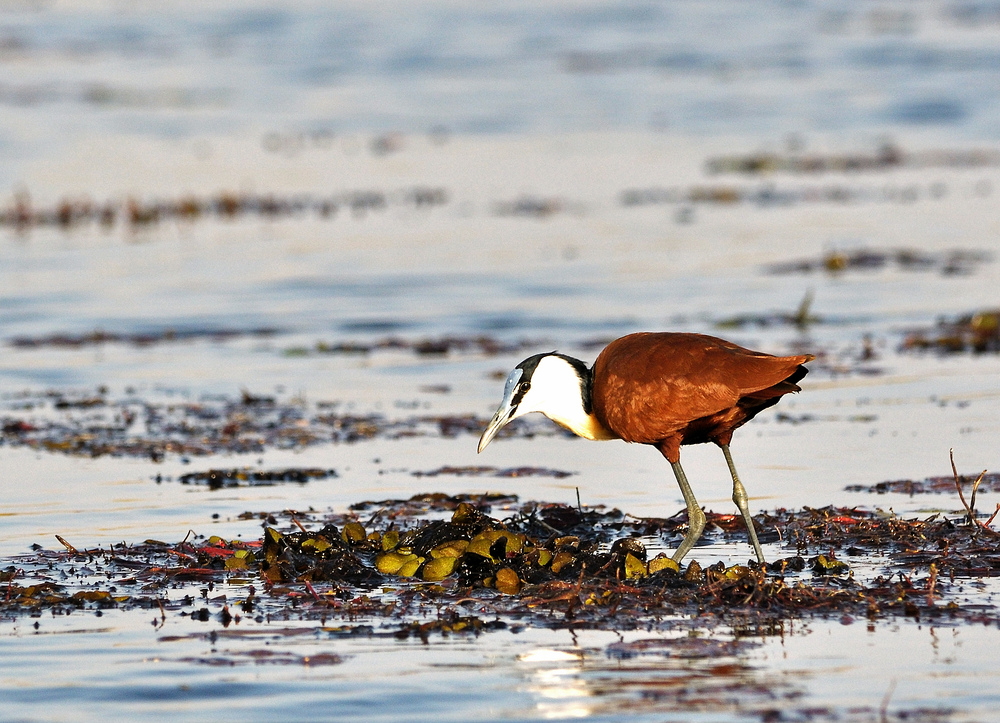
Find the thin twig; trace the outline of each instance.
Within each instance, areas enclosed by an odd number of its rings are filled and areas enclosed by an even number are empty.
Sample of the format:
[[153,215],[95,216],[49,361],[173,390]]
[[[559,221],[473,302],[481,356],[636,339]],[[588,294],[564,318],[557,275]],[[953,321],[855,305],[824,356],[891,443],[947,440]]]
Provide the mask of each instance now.
[[308,530],[304,527],[294,515],[290,515],[291,520],[302,532],[308,534]]
[[953,448],[949,450],[951,465],[956,486],[960,499],[967,512],[970,524],[975,524],[975,519],[974,512],[970,505],[966,501],[961,486],[961,481],[954,461]]
[[975,507],[976,498],[978,489],[987,471],[984,469],[976,480],[973,485],[972,492],[970,499],[970,506],[974,511]]
[[78,550],[60,535],[56,534],[55,536],[58,541],[66,547],[68,551],[74,555],[78,555],[80,554]]
[[[981,521],[976,519],[973,507],[966,502],[961,487],[961,482],[955,465],[952,448],[950,454],[951,464],[957,490],[961,501],[967,512],[970,523],[978,530],[982,530],[995,537],[1000,537],[1000,533],[989,527]],[[986,472],[984,471],[974,485],[974,493]],[[997,511],[989,520],[991,521],[996,517]],[[1000,504],[996,510],[1000,512]]]
[[308,590],[312,595],[316,602],[322,602],[321,598],[320,598],[311,584],[307,579],[303,581]]
[[8,581],[8,587],[6,597],[6,602],[10,603],[13,581],[19,574],[23,575],[24,573],[23,569],[18,568],[11,573],[11,576]]
[[559,536],[563,536],[564,533],[560,530],[547,523],[541,519],[533,516],[533,521],[537,523],[552,534]]
[[888,719],[887,712],[888,706],[896,687],[897,682],[894,677],[890,682],[889,686],[882,700],[879,710],[879,717],[880,723],[887,723]]
[[928,593],[927,600],[928,607],[933,607],[934,603],[934,598],[937,580],[937,567],[935,563],[931,563],[929,570],[929,576],[927,584]]

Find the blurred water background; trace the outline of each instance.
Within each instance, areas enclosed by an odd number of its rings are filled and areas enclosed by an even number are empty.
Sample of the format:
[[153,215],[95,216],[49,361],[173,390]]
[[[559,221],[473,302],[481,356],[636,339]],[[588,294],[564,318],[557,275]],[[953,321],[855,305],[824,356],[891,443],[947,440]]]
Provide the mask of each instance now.
[[[825,354],[797,395],[738,434],[734,449],[756,510],[807,504],[881,504],[906,513],[954,512],[957,500],[858,496],[845,486],[945,474],[950,446],[964,469],[995,467],[1000,399],[996,354],[912,354],[901,350],[914,331],[997,307],[1000,157],[1000,3],[996,2],[186,2],[0,2],[0,419],[81,420],[53,406],[56,398],[207,404],[246,392],[297,401],[308,415],[321,403],[395,418],[420,413],[489,416],[499,399],[500,375],[529,353],[556,348],[592,360],[602,340],[643,328],[716,333],[776,354],[804,348]],[[412,720],[619,718],[624,705],[635,720],[690,720],[692,710],[656,696],[657,685],[686,671],[660,659],[633,668],[606,652],[619,635],[538,631],[434,642],[335,641],[318,632],[280,645],[337,651],[348,662],[327,669],[245,666],[220,671],[203,661],[218,650],[201,622],[173,619],[159,632],[140,614],[110,611],[100,618],[0,620],[0,719],[83,720],[127,707],[130,718],[293,717]],[[656,451],[546,437],[500,441],[478,460],[474,435],[337,444],[188,458],[77,457],[9,443],[0,447],[0,554],[13,555],[61,535],[80,547],[198,533],[253,537],[260,526],[237,517],[246,510],[328,508],[425,491],[411,473],[451,464],[537,465],[574,472],[570,479],[433,480],[446,493],[497,486],[529,498],[605,504],[643,515],[672,515],[683,503]],[[985,720],[997,704],[996,667],[985,663],[997,632],[811,622],[742,655],[734,678],[775,691],[773,701],[705,705],[699,720],[761,719],[772,707],[800,720],[871,720],[891,689],[893,711],[930,711],[926,720]],[[338,469],[338,478],[301,485],[214,491],[152,482],[197,468],[319,466]],[[518,348],[497,354],[327,353],[335,345],[448,338],[489,338]],[[725,467],[715,449],[685,449],[687,471],[706,507],[729,511]],[[697,548],[697,559],[744,561],[746,549]],[[222,654],[271,639],[265,626]],[[858,252],[871,252],[872,263],[846,263]],[[808,323],[794,323],[805,298]]]

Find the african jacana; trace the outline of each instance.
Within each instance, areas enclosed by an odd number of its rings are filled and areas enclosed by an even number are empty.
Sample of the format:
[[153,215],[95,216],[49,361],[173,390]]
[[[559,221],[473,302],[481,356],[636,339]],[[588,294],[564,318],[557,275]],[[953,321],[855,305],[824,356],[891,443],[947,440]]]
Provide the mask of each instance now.
[[803,364],[815,358],[811,355],[778,357],[747,349],[716,337],[689,333],[635,333],[611,342],[599,355],[590,370],[582,361],[556,352],[534,355],[524,360],[507,376],[502,403],[480,439],[478,451],[482,452],[502,427],[513,419],[537,411],[581,437],[594,440],[620,439],[654,446],[669,460],[688,509],[689,529],[672,559],[679,563],[702,534],[707,520],[691,489],[680,463],[680,445],[713,442],[722,448],[733,480],[733,499],[743,516],[758,562],[765,562],[748,507],[748,496],[738,476],[729,449],[733,431],[788,393],[801,391],[796,383],[808,373]]

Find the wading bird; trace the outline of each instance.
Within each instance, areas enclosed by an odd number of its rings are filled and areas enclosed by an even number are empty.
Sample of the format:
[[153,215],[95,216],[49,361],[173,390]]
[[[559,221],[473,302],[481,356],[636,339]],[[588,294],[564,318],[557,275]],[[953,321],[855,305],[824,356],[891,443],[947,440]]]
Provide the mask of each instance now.
[[537,411],[581,437],[593,440],[618,439],[655,446],[670,463],[688,509],[689,529],[672,559],[679,563],[702,534],[707,520],[691,489],[680,462],[680,445],[713,442],[722,448],[733,480],[733,498],[743,517],[759,564],[765,562],[748,507],[748,496],[738,476],[729,449],[733,431],[788,393],[801,391],[796,383],[808,373],[803,364],[815,358],[811,355],[778,357],[747,349],[715,337],[689,333],[635,333],[611,342],[600,354],[590,370],[583,361],[555,352],[533,355],[516,366],[506,380],[503,401],[479,441],[480,453],[506,424],[517,417]]

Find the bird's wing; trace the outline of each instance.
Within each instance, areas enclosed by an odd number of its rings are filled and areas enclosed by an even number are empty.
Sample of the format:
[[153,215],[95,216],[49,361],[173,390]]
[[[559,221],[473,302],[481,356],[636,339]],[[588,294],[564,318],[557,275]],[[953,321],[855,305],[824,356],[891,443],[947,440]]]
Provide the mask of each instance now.
[[805,357],[776,357],[748,350],[726,341],[702,334],[631,334],[610,344],[599,356],[594,368],[594,408],[607,426],[628,441],[655,442],[682,428],[690,422],[733,407],[745,396],[768,388],[785,380]]

